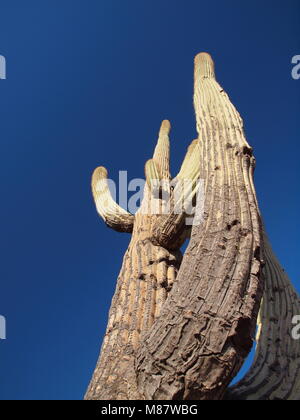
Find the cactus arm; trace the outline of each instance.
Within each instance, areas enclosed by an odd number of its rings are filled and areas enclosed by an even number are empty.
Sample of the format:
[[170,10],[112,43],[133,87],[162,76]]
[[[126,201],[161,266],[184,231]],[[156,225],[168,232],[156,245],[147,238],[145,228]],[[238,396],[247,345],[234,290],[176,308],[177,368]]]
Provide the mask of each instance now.
[[158,166],[155,160],[151,159],[146,162],[145,167],[145,175],[148,187],[153,193],[154,194],[158,189],[159,191],[159,187],[161,176]]
[[131,233],[133,229],[134,220],[134,216],[126,211],[117,204],[112,197],[109,188],[107,178],[107,170],[103,167],[97,167],[93,172],[91,185],[92,187],[92,191],[97,211],[106,224],[106,225],[119,232],[126,232]]
[[176,177],[176,185],[174,191],[175,203],[175,207],[185,204],[187,208],[190,203],[191,203],[195,196],[198,190],[198,183],[200,176],[200,172],[201,150],[202,143],[197,139],[193,140],[188,149],[185,157],[179,172]]
[[155,226],[153,230],[153,240],[168,249],[178,249],[185,241],[190,233],[190,226],[187,226],[185,222],[187,214],[183,205],[189,205],[193,201],[198,189],[198,181],[200,174],[200,143],[198,139],[195,139],[189,146],[179,172],[173,182],[175,185],[173,192],[171,195],[170,209],[171,211],[167,214],[160,217],[159,221]]
[[178,174],[177,174],[176,178],[183,180],[185,179],[189,179],[195,175],[195,174],[199,174],[199,170],[200,148],[200,143],[198,139],[194,139],[191,143],[188,148],[187,152],[183,161],[180,169]]
[[254,363],[243,379],[227,391],[226,399],[235,400],[299,400],[300,396],[300,340],[295,340],[292,336],[291,331],[293,327],[292,320],[294,315],[300,315],[300,300],[286,273],[282,268],[273,252],[267,236],[264,234],[264,250],[265,266],[263,270],[265,279],[265,289],[258,321],[257,345]]
[[170,147],[169,134],[171,127],[169,120],[163,120],[159,132],[158,140],[153,155],[153,159],[157,164],[161,176],[160,178],[170,180]]

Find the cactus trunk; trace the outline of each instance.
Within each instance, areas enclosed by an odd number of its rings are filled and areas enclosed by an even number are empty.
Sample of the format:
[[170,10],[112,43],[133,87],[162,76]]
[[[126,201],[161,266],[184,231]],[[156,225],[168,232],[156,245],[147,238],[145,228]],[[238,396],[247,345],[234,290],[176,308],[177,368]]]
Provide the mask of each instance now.
[[137,215],[131,241],[124,257],[122,268],[118,278],[116,291],[112,303],[109,315],[109,320],[101,351],[100,357],[92,380],[86,395],[86,399],[98,399],[102,400],[111,399],[141,399],[136,383],[134,367],[135,353],[140,343],[141,334],[147,332],[157,318],[176,277],[181,261],[182,256],[180,250],[170,251],[162,247],[153,244],[150,237],[152,229],[153,218]]
[[215,80],[213,64],[209,55],[200,53],[195,62],[195,92],[194,99],[199,139],[202,144],[202,153],[199,160],[201,177],[205,178],[205,220],[203,224],[193,227],[190,243],[183,259],[176,283],[164,307],[161,315],[139,348],[137,358],[137,372],[140,389],[147,399],[221,399],[231,379],[238,371],[251,348],[263,286],[261,271],[261,245],[262,235],[260,218],[252,179],[254,164],[252,152],[244,136],[242,120],[223,90]]

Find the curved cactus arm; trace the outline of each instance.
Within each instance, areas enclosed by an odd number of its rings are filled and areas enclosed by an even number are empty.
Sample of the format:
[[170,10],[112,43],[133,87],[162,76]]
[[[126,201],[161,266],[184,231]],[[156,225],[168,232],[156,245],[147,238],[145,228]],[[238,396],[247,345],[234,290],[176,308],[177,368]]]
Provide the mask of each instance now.
[[119,232],[126,232],[131,233],[133,229],[134,220],[134,216],[126,211],[117,204],[112,197],[109,189],[107,177],[107,170],[103,167],[97,167],[93,172],[91,185],[92,187],[92,191],[97,211],[107,225],[113,229]]
[[293,324],[293,317],[300,314],[300,300],[287,275],[280,265],[272,250],[268,238],[264,234],[264,246],[265,266],[263,270],[265,278],[265,289],[258,321],[257,345],[254,363],[243,379],[237,384],[228,390],[226,398],[236,400],[300,400],[300,340],[295,339],[292,334]]
[[162,179],[165,179],[169,180],[171,176],[170,175],[170,147],[169,134],[171,127],[169,120],[164,120],[161,125],[158,138],[157,144],[154,151],[153,159],[156,163],[160,173]]

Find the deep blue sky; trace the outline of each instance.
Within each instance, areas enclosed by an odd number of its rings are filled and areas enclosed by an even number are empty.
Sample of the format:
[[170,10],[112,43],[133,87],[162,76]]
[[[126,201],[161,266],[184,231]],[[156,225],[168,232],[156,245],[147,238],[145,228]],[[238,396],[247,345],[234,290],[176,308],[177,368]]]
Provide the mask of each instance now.
[[90,192],[90,174],[97,165],[106,165],[115,181],[119,170],[129,170],[129,177],[142,177],[144,163],[151,155],[161,120],[168,117],[172,124],[172,167],[175,174],[187,145],[196,136],[192,102],[193,74],[193,56],[200,51],[209,51],[215,59],[218,78],[244,118],[248,140],[254,148],[257,160],[256,183],[260,204],[275,251],[296,286],[300,290],[299,241],[299,138],[300,82],[291,78],[291,57],[300,53],[300,0],[213,1],[179,0],[0,0],[0,53],[7,59],[7,80],[0,80],[1,174],[1,277],[0,314],[7,317],[7,341],[0,341],[0,399],[82,399],[97,358],[112,294],[129,236],[108,230],[97,216]]

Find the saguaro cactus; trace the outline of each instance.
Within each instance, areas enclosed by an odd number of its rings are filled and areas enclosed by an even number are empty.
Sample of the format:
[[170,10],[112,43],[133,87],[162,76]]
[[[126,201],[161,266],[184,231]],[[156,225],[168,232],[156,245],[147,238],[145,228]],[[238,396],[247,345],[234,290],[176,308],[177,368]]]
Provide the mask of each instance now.
[[[299,399],[299,344],[282,336],[289,332],[292,311],[299,311],[299,301],[273,257],[265,238],[253,182],[255,162],[252,150],[245,138],[242,119],[215,77],[214,64],[209,54],[201,53],[195,57],[194,90],[194,103],[198,136],[191,144],[172,188],[169,183],[169,122],[163,121],[153,157],[145,165],[146,183],[141,209],[133,216],[122,209],[111,199],[106,181],[107,173],[103,167],[95,170],[92,181],[92,188],[98,212],[109,226],[119,231],[132,232],[132,238],[124,259],[110,311],[108,325],[98,363],[86,395],[86,399],[221,399],[225,398],[234,399],[253,399],[261,395],[263,399],[286,398]],[[175,212],[176,202],[184,193],[178,193],[181,179],[190,179],[192,187],[186,196],[190,202],[196,194],[195,180],[204,179],[204,217],[202,223],[193,226],[189,245],[182,260],[180,246],[191,231],[185,222],[186,213]],[[248,376],[235,387],[228,390],[229,384],[238,371],[253,345],[257,318],[266,278],[266,286],[259,323],[263,323],[260,335],[256,361]],[[164,181],[171,199],[163,200],[161,188],[153,180]],[[148,210],[154,203],[159,210],[156,214]],[[285,346],[282,351],[276,351],[274,346],[281,348],[281,341]],[[167,204],[171,208],[167,215],[163,210]],[[264,374],[272,384],[266,386]],[[256,384],[265,388],[261,394]],[[282,372],[286,366],[289,372]]]

